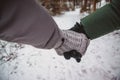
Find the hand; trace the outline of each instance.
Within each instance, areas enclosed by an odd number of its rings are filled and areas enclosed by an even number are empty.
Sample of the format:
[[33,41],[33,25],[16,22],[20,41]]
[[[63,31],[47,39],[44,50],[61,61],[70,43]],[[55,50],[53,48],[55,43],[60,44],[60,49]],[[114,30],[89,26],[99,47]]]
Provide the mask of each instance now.
[[86,36],[86,35],[82,33],[78,33],[71,30],[64,30],[62,31],[62,35],[63,39],[62,37],[61,43],[59,47],[55,48],[56,52],[60,55],[62,55],[66,58],[64,59],[70,59],[71,57],[76,59],[77,62],[80,62],[81,58],[85,53],[90,41]]
[[80,62],[81,60],[82,55],[78,52],[75,50],[70,50],[72,51],[64,52],[63,54],[65,58],[66,59],[70,59],[71,57],[75,58],[77,62]]

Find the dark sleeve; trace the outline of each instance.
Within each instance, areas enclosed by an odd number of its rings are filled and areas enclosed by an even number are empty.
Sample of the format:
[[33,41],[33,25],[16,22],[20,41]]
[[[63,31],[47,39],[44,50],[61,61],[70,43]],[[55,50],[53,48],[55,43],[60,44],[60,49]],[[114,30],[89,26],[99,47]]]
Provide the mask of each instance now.
[[115,30],[120,29],[120,0],[112,0],[112,1],[111,3],[106,5],[103,7],[99,9],[95,12],[82,19],[81,18],[81,22],[83,26],[85,31],[91,40],[92,39],[93,39],[106,34]]
[[60,31],[58,27],[52,18],[47,12],[44,8],[37,4],[35,0],[1,0],[0,11],[0,39],[13,42],[28,44],[32,45],[39,48],[53,48],[53,47],[59,39],[61,39]]

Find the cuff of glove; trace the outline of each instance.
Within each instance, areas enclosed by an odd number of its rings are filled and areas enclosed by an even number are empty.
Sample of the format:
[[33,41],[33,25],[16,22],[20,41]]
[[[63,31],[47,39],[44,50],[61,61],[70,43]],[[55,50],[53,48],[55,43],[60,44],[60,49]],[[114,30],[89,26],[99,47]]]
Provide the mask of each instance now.
[[[60,37],[56,43],[54,47],[55,49],[60,47],[64,42],[64,38],[62,37]],[[61,36],[63,36],[62,30],[60,33]]]
[[85,33],[84,27],[80,22],[80,25],[77,21],[76,23],[70,30],[80,33],[84,33],[89,40],[90,38],[86,32]]

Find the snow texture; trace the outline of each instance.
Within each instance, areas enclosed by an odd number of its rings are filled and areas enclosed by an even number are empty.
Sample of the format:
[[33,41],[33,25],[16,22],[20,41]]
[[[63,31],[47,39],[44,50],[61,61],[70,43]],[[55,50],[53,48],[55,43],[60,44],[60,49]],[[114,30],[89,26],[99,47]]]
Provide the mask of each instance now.
[[[57,55],[57,54],[53,49],[49,50],[47,50],[37,49],[29,45],[25,45],[25,48],[23,48],[17,51],[17,58],[8,62],[4,63],[5,64],[0,65],[0,80],[120,80],[120,31],[114,31],[114,32],[93,40],[91,41],[85,56],[82,57],[82,61],[79,63],[77,63],[74,59],[66,60],[65,61],[64,57]],[[74,25],[76,21],[80,22],[80,18],[87,15],[88,14],[79,14],[79,9],[78,9],[75,11],[67,12],[63,15],[53,17],[56,22],[61,29],[68,29]]]

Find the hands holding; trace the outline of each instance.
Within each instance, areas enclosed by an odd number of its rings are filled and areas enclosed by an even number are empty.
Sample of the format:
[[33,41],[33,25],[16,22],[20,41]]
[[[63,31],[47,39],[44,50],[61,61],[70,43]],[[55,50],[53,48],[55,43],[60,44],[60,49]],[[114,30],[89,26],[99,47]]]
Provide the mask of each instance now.
[[85,34],[76,32],[71,30],[63,30],[62,33],[62,40],[60,41],[62,41],[60,45],[56,48],[55,47],[56,52],[60,55],[62,55],[66,58],[64,59],[70,59],[72,57],[73,58],[78,62],[82,61],[81,60],[81,58],[85,53],[86,51],[90,41],[86,36]]

